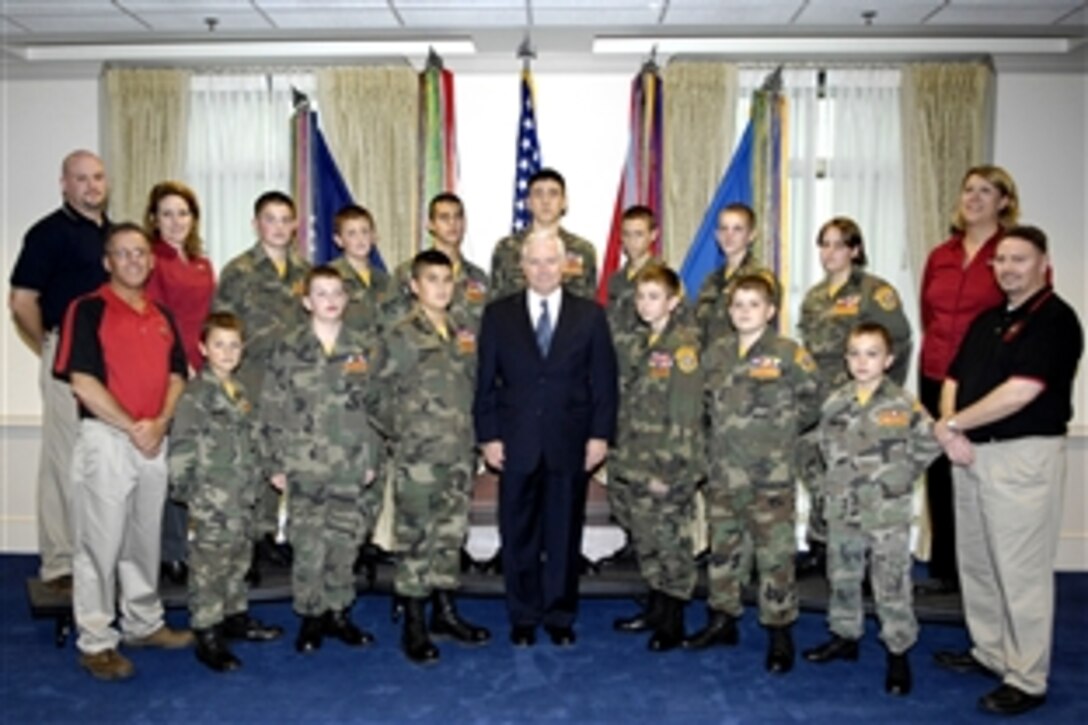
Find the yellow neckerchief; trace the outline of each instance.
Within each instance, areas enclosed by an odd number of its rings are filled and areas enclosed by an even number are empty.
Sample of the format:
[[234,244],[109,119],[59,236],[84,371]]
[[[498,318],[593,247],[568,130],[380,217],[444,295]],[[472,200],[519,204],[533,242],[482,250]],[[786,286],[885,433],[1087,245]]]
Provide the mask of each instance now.
[[460,260],[452,262],[452,273],[454,280],[459,280],[462,274],[463,266]]
[[369,288],[371,285],[371,271],[369,267],[362,267],[354,269],[357,275],[365,287]]
[[277,260],[270,257],[270,259],[276,270],[278,277],[282,280],[286,278],[288,268],[288,264],[286,258],[282,260]]
[[429,325],[433,328],[435,332],[444,343],[450,341],[449,322],[448,317],[444,318],[441,323],[435,322],[427,313],[422,306],[417,301],[417,310],[420,317]]
[[318,339],[321,346],[326,357],[331,356],[336,347],[336,343],[335,339],[329,344],[327,344],[319,338]]
[[232,402],[236,401],[238,396],[238,387],[232,379],[221,379],[222,386],[228,397]]
[[832,286],[830,280],[828,284],[828,297],[833,300],[837,295],[846,285],[849,281],[849,277],[840,284]]
[[632,262],[627,263],[626,277],[627,281],[633,281],[637,275],[651,258],[651,255],[647,255],[640,263],[636,265]]
[[864,407],[869,403],[872,398],[875,391],[875,387],[870,390],[866,390],[860,387],[856,387],[856,399],[859,404]]

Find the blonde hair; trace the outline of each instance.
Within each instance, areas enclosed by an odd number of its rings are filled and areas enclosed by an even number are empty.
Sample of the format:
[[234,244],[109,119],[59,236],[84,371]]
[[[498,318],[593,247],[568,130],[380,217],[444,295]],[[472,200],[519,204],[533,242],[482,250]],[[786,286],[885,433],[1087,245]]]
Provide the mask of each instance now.
[[[982,178],[995,187],[1008,201],[1004,209],[1000,210],[998,216],[998,222],[1003,228],[1008,228],[1016,224],[1019,217],[1019,199],[1016,185],[1010,174],[1002,167],[994,165],[980,165],[972,167],[965,173],[961,182],[961,191],[966,185],[970,177],[975,176]],[[966,230],[966,222],[962,214],[958,200],[952,219],[952,226],[954,230],[961,233]]]

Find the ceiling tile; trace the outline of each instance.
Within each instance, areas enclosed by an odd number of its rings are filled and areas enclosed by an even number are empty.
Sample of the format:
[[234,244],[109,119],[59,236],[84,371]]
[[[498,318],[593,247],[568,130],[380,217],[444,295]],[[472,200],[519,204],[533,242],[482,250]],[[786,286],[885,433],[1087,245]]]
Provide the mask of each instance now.
[[200,13],[248,10],[252,10],[252,4],[247,0],[187,0],[183,3],[176,0],[118,0],[118,4],[128,10],[138,14],[150,12]]
[[932,16],[926,23],[932,25],[999,26],[1034,25],[1049,25],[1068,12],[1070,7],[1049,6],[1045,4],[1027,6],[1022,4],[1018,6],[1004,5],[997,7],[975,3],[969,5],[947,6]]
[[146,32],[146,28],[128,15],[119,11],[105,13],[83,13],[44,15],[34,15],[8,12],[8,17],[35,33],[102,33],[139,31]]
[[767,2],[756,0],[672,0],[664,17],[664,25],[688,25],[692,26],[713,25],[727,26],[734,25],[776,25],[788,23],[802,3],[798,0],[771,0]]
[[387,9],[389,3],[385,0],[254,0],[254,4],[266,11],[277,10],[290,10],[301,11],[312,10],[322,12],[333,10],[350,10],[361,9],[365,10],[382,9]]
[[918,23],[941,4],[936,0],[913,0],[904,2],[900,0],[812,0],[800,13],[795,21],[795,25],[830,25],[851,26],[864,24],[862,13],[868,11],[876,11],[873,25],[913,25]]
[[23,34],[27,32],[25,28],[19,26],[11,22],[4,18],[0,17],[0,34],[7,36],[11,35],[11,36]]
[[70,15],[76,13],[83,13],[95,15],[102,15],[118,12],[108,0],[0,0],[0,7],[5,15],[11,17],[21,15]]
[[385,4],[381,7],[341,9],[328,8],[324,10],[312,9],[274,9],[261,6],[278,28],[296,30],[349,29],[386,29],[400,27],[396,17]]
[[1059,25],[1060,27],[1077,26],[1088,27],[1088,8],[1083,7],[1075,12],[1063,17]]
[[218,21],[215,30],[225,32],[256,30],[269,30],[271,26],[266,18],[251,8],[245,9],[206,8],[202,11],[192,10],[187,6],[183,6],[186,12],[140,12],[139,17],[151,26],[154,31],[165,32],[194,32],[207,31],[206,18],[213,17]]
[[534,7],[533,14],[534,25],[543,26],[591,26],[596,25],[605,27],[616,25],[630,26],[635,25],[656,25],[661,10],[649,8],[644,2],[640,8],[602,8],[598,7],[560,8],[547,9]]
[[526,24],[527,18],[524,7],[503,9],[493,8],[485,12],[478,9],[430,9],[401,7],[401,3],[397,2],[398,11],[407,28],[469,29],[481,27],[521,27]]

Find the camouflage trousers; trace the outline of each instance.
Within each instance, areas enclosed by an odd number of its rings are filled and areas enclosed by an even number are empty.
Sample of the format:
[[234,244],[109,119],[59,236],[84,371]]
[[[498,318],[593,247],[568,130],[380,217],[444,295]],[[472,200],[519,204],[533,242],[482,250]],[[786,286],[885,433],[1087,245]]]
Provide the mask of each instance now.
[[[708,569],[709,588],[708,605],[713,609],[739,618],[743,611],[741,591],[751,572],[753,553],[759,578],[759,619],[764,626],[785,626],[795,621],[798,615],[798,598],[795,581],[794,553],[796,548],[794,529],[795,507],[795,491],[793,486],[762,487],[758,486],[729,487],[712,481],[706,487],[711,544],[711,553]],[[750,538],[751,546],[746,546],[746,536]]]
[[195,540],[189,542],[189,574],[188,583],[190,626],[194,629],[208,629],[220,623],[227,617],[247,610],[248,587],[244,577],[251,563],[252,547],[250,539],[243,536],[233,541],[211,542]]
[[831,588],[828,616],[831,631],[841,637],[856,640],[863,635],[864,606],[862,600],[862,585],[868,553],[872,591],[881,627],[881,637],[891,654],[901,654],[910,649],[917,640],[918,626],[912,607],[911,558],[909,548],[909,523],[870,530],[832,518],[829,523],[828,572]]
[[466,537],[472,486],[472,464],[466,460],[463,464],[433,464],[403,461],[397,463],[394,487],[394,524],[396,547],[396,569],[393,588],[398,595],[414,598],[428,597],[434,590],[456,590],[460,584],[460,552]]
[[630,535],[632,531],[632,507],[633,503],[630,489],[631,483],[610,476],[606,488],[605,486],[610,515],[623,530]]
[[646,483],[618,480],[608,488],[623,488],[631,504],[631,533],[638,560],[641,575],[650,588],[683,600],[690,600],[696,581],[696,567],[692,551],[691,520],[693,513],[693,495],[676,498],[672,495],[658,496],[651,494]]
[[826,468],[815,433],[810,433],[800,437],[795,448],[796,462],[796,469],[799,477],[804,484],[809,494],[809,504],[806,537],[807,541],[826,544],[828,540],[828,524],[826,510],[826,494],[824,490],[823,480],[826,475]]
[[[258,489],[251,530],[253,540],[257,541],[267,534],[276,535],[278,528],[281,494],[264,480]],[[236,372],[236,377],[253,397],[251,401],[253,408],[251,414],[254,420],[259,420],[259,399],[263,384],[265,360],[252,361],[247,358]]]
[[289,535],[293,549],[292,584],[294,611],[303,616],[318,616],[329,610],[339,611],[350,606],[354,600],[356,592],[353,568],[359,548],[374,521],[373,497],[363,488],[361,472],[354,475],[330,478],[318,478],[289,475]]

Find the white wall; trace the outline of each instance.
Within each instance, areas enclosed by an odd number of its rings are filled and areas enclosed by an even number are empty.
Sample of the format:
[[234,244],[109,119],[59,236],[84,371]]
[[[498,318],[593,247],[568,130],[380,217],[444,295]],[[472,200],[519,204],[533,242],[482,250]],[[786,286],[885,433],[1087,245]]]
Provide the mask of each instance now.
[[[1084,134],[1088,124],[1088,73],[999,73],[995,161],[1009,168],[1020,186],[1025,221],[1039,224],[1051,235],[1058,290],[1088,322],[1085,245],[1088,234],[1088,150]],[[7,279],[27,226],[59,203],[57,181],[61,156],[75,147],[99,148],[99,95],[97,78],[60,80],[0,80],[0,152],[3,158],[0,192],[2,296],[8,298]],[[604,248],[626,143],[627,105],[631,73],[536,73],[539,126],[544,163],[560,169],[567,178],[570,212],[564,224]],[[512,73],[458,73],[457,82],[458,140],[461,158],[460,191],[466,202],[469,222],[467,256],[486,268],[494,242],[509,230],[519,75]],[[37,361],[17,338],[11,324],[2,324],[0,334],[0,551],[34,551],[33,496],[38,447],[37,420],[40,410],[36,381]],[[1069,477],[1059,563],[1064,568],[1088,569],[1088,511],[1083,486],[1088,463],[1088,404],[1083,374],[1077,388],[1077,418],[1069,456]]]

